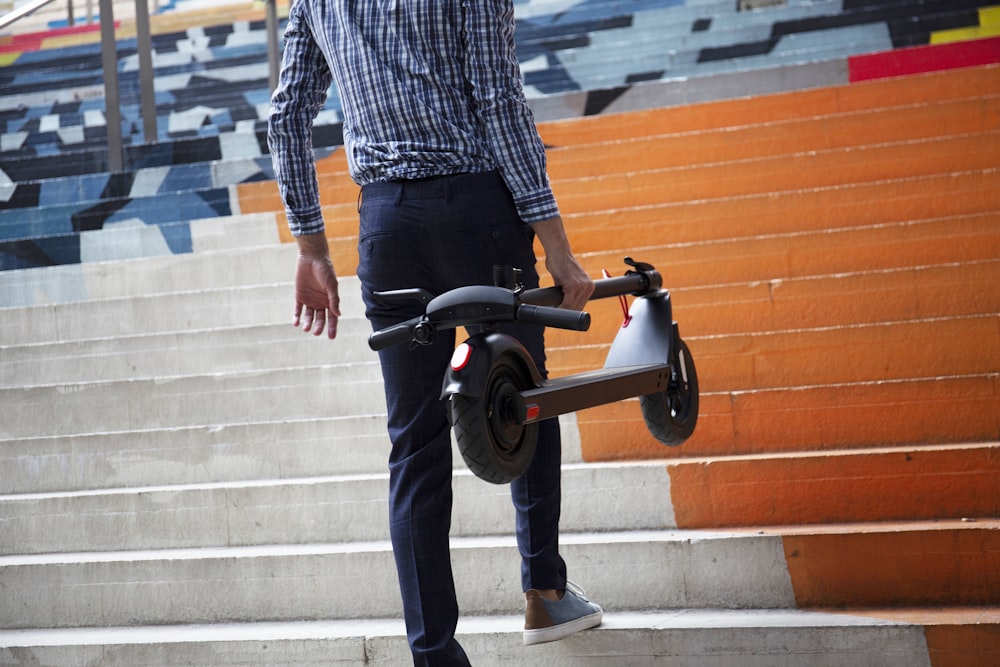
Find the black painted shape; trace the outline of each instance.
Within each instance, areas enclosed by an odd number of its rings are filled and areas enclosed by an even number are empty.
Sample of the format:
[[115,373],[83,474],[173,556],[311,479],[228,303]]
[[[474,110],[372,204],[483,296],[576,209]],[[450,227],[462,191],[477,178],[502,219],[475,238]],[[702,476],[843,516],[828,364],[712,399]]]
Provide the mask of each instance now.
[[694,21],[692,25],[692,32],[700,32],[707,31],[710,29],[712,22],[712,18],[699,18]]
[[44,239],[0,241],[0,270],[11,270],[70,264],[77,264],[81,262],[80,241],[78,235],[66,235],[57,237],[49,237]]
[[772,27],[771,35],[767,40],[703,49],[699,54],[698,63],[769,54],[781,38],[788,35],[884,22],[888,27],[894,48],[926,44],[932,31],[978,25],[978,8],[992,5],[996,0],[912,0],[872,3],[861,0],[852,0],[844,2],[844,11],[838,14],[803,18],[776,22]]
[[595,115],[599,114],[603,111],[629,89],[629,85],[607,89],[595,90],[588,92],[583,113],[584,116]]
[[666,70],[656,70],[652,71],[632,74],[626,77],[626,83],[631,85],[632,84],[660,80],[666,74]]
[[6,201],[0,201],[0,209],[29,208],[39,206],[41,185],[36,182],[18,184],[12,196]]
[[[889,27],[894,47],[909,46],[915,43],[925,44],[929,33],[918,29],[922,22],[940,20],[941,24],[956,27],[978,24],[978,19],[975,9],[994,4],[995,0],[909,0],[893,2],[866,3],[855,1],[845,1],[843,13],[834,15],[812,17],[776,22],[772,28],[772,39],[796,33],[845,27],[873,23],[885,22]],[[958,21],[949,21],[948,16],[955,16]],[[923,41],[914,42],[914,35]]]
[[100,201],[89,207],[71,215],[72,228],[75,232],[92,231],[102,229],[106,220],[112,215],[129,203],[130,199],[128,198],[135,176],[134,172],[111,173],[100,196]]
[[771,38],[765,40],[718,47],[708,47],[701,50],[697,59],[698,63],[733,59],[767,54],[771,52],[778,42],[778,38]]

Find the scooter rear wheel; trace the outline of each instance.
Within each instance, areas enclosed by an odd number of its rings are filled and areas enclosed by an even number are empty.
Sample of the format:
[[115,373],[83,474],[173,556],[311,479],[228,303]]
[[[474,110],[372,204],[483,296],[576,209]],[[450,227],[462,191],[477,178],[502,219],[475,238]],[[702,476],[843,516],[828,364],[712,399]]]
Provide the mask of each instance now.
[[678,338],[677,352],[672,362],[674,377],[664,391],[640,397],[640,404],[645,423],[650,433],[661,443],[670,446],[680,445],[692,435],[697,421],[698,411],[698,382],[694,362],[686,343]]
[[497,358],[490,369],[483,397],[471,397],[456,393],[451,396],[452,421],[459,450],[466,464],[473,473],[485,481],[497,484],[508,483],[523,474],[533,458],[537,442],[537,423],[523,425],[516,422],[511,415],[511,401],[514,394],[534,386],[530,375],[519,360],[508,353]]

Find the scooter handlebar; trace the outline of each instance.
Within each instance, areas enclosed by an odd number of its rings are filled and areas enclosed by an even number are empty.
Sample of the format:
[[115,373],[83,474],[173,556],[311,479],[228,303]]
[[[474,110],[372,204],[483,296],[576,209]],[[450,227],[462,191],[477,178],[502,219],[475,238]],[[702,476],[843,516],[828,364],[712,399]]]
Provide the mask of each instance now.
[[395,345],[413,340],[413,327],[419,321],[410,320],[374,332],[369,336],[368,343],[371,350],[379,351]]
[[[522,322],[569,330],[588,331],[590,324],[590,315],[586,312],[557,308],[564,297],[560,286],[525,290],[520,293],[518,311],[515,319]],[[628,294],[639,296],[658,291],[663,283],[660,274],[649,268],[641,271],[631,271],[623,276],[596,280],[592,300]],[[375,352],[407,341],[428,342],[427,335],[434,331],[420,331],[421,320],[418,318],[397,324],[371,334],[369,338],[369,347]],[[400,297],[412,298],[414,290],[406,290],[398,293]],[[423,298],[422,302],[427,302],[429,298]]]
[[[662,279],[659,273],[654,270],[639,272],[632,272],[623,276],[594,280],[595,289],[589,300],[595,300],[629,294],[638,296],[658,291],[662,285]],[[558,286],[525,290],[519,295],[522,303],[544,306],[559,306],[563,298],[562,288]]]
[[517,311],[517,320],[524,323],[535,324],[548,327],[579,331],[585,331],[589,329],[591,319],[589,313],[585,312],[552,307],[527,304],[521,304]]

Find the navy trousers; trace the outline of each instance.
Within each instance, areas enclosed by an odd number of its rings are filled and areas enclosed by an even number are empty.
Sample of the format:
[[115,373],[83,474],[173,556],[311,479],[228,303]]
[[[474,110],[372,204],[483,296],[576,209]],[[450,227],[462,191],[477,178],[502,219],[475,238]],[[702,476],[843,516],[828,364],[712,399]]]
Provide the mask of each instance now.
[[[390,528],[408,636],[415,665],[469,665],[468,661],[454,634],[459,613],[451,565],[449,542],[452,501],[452,451],[446,408],[440,397],[444,374],[454,348],[454,331],[441,333],[432,345],[413,347],[403,344],[379,352],[388,410],[388,426],[391,443],[389,504]],[[494,264],[507,264],[523,270],[523,282],[530,288],[538,285],[531,228],[519,220],[510,194],[497,172],[371,184],[362,189],[358,270],[367,316],[376,330],[418,315],[423,310],[418,301],[384,304],[373,298],[374,291],[422,287],[436,294],[459,286],[492,283]],[[558,420],[552,419],[539,424],[539,444],[527,473],[510,484],[516,515],[516,536],[522,560],[522,589],[564,589],[567,572],[558,547],[561,448]],[[510,324],[503,329],[521,340],[544,375],[543,328],[535,326]]]

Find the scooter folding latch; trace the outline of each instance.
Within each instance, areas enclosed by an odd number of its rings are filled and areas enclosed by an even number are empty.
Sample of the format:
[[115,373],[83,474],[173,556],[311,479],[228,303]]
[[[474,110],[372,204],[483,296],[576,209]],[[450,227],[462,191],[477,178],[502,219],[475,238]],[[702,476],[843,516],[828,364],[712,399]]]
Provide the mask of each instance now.
[[517,294],[523,290],[523,285],[519,280],[524,271],[509,265],[493,265],[493,280],[494,286],[504,288],[512,291]]

